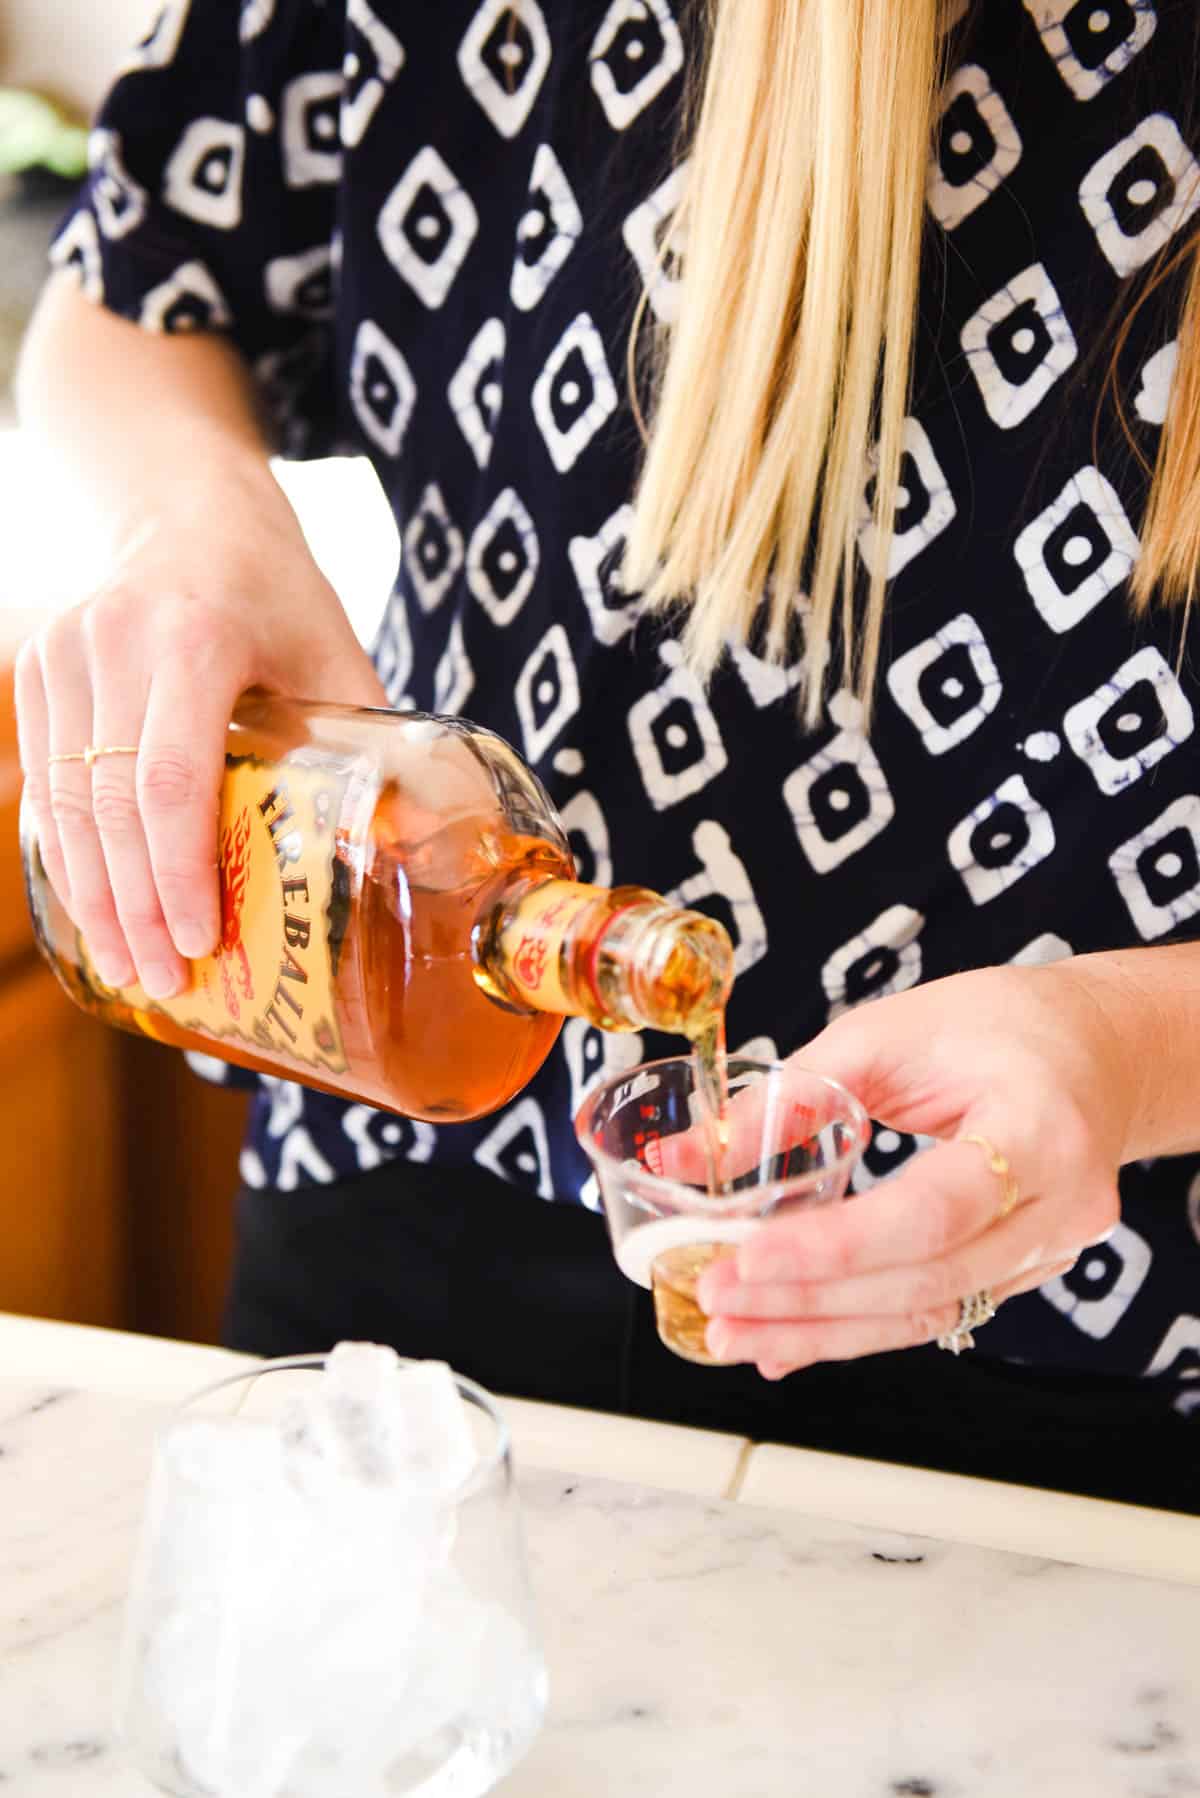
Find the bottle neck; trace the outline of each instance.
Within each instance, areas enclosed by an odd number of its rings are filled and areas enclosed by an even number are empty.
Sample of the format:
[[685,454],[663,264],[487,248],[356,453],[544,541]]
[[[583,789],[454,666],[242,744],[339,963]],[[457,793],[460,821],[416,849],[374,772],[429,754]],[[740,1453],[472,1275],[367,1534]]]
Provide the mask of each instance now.
[[508,877],[499,893],[493,892],[473,934],[477,981],[492,997],[519,1008],[583,1016],[606,1030],[627,1031],[649,1028],[697,1037],[724,1008],[733,979],[733,947],[723,927],[701,914],[673,907],[652,891],[637,887],[609,889],[525,874]]

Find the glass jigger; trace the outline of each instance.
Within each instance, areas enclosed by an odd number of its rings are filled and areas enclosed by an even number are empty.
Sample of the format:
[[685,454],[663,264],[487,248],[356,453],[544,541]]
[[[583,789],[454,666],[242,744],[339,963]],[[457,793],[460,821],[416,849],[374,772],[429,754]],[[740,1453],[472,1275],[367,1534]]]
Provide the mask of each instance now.
[[659,1337],[677,1355],[703,1365],[715,1364],[704,1343],[708,1320],[696,1300],[696,1283],[707,1265],[728,1254],[766,1218],[844,1198],[853,1167],[871,1135],[864,1107],[838,1083],[786,1064],[731,1057],[728,1061],[729,1110],[724,1192],[710,1189],[697,1094],[697,1068],[693,1057],[679,1056],[635,1067],[595,1088],[575,1118],[577,1135],[594,1166],[616,1260],[627,1277],[653,1292]]
[[322,1373],[324,1357],[273,1361],[198,1393],[175,1412],[158,1439],[137,1563],[126,1612],[118,1695],[118,1730],[142,1771],[160,1789],[181,1798],[474,1798],[490,1790],[528,1750],[542,1723],[547,1683],[533,1612],[506,1425],[489,1394],[465,1379],[455,1378],[478,1453],[470,1474],[437,1510],[386,1495],[348,1520],[303,1492],[284,1494],[268,1433],[249,1427],[265,1418],[277,1422],[285,1405]]

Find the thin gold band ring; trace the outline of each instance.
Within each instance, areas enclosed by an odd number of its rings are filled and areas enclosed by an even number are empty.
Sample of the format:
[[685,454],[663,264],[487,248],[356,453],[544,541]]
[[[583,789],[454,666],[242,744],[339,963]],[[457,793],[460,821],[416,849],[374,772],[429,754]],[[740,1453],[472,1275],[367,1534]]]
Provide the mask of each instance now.
[[54,754],[48,757],[49,765],[79,761],[83,761],[89,770],[97,759],[108,756],[119,755],[136,755],[140,752],[138,746],[89,746],[82,751]]
[[1013,1211],[1020,1201],[1020,1192],[1017,1180],[1012,1171],[1008,1158],[985,1137],[978,1134],[970,1134],[959,1140],[979,1146],[987,1156],[990,1171],[999,1178],[1002,1184],[1002,1199],[995,1221],[1002,1221]]

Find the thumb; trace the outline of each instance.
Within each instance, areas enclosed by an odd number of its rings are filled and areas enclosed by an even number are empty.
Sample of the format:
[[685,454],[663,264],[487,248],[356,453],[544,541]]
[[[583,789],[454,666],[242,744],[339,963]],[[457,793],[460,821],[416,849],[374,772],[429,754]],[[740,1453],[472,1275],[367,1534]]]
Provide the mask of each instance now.
[[353,635],[347,622],[344,635],[335,645],[325,640],[312,646],[309,654],[301,653],[293,673],[295,696],[338,704],[388,709],[390,704],[386,690],[369,657]]
[[867,1014],[877,1010],[875,1005],[867,1004],[840,1017],[788,1057],[788,1061],[797,1068],[837,1081],[854,1095],[872,1116],[880,1115],[874,1108],[894,1097],[895,1082],[892,1064],[886,1049],[887,1035],[871,1029]]

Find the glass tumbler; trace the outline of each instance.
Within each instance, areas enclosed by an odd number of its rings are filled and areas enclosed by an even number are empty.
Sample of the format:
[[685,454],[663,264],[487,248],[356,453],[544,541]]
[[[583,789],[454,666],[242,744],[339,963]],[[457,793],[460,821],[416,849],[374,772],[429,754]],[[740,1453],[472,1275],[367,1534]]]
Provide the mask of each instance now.
[[177,1409],[159,1434],[125,1623],[118,1683],[118,1731],[141,1770],[160,1790],[185,1798],[471,1798],[489,1791],[527,1751],[541,1726],[547,1679],[534,1616],[506,1423],[492,1398],[471,1381],[454,1377],[478,1455],[464,1482],[435,1505],[404,1492],[367,1494],[349,1508],[280,1474],[281,1412],[320,1378],[324,1357],[272,1361],[201,1391]]
[[844,1198],[854,1165],[870,1138],[870,1124],[862,1105],[837,1082],[787,1064],[731,1056],[727,1063],[729,1097],[723,1190],[710,1186],[697,1089],[697,1064],[692,1056],[677,1056],[632,1068],[594,1088],[576,1115],[576,1133],[594,1166],[616,1260],[627,1277],[652,1291],[659,1334],[666,1346],[685,1359],[705,1365],[715,1364],[704,1343],[708,1320],[696,1300],[696,1283],[704,1270],[770,1217]]

